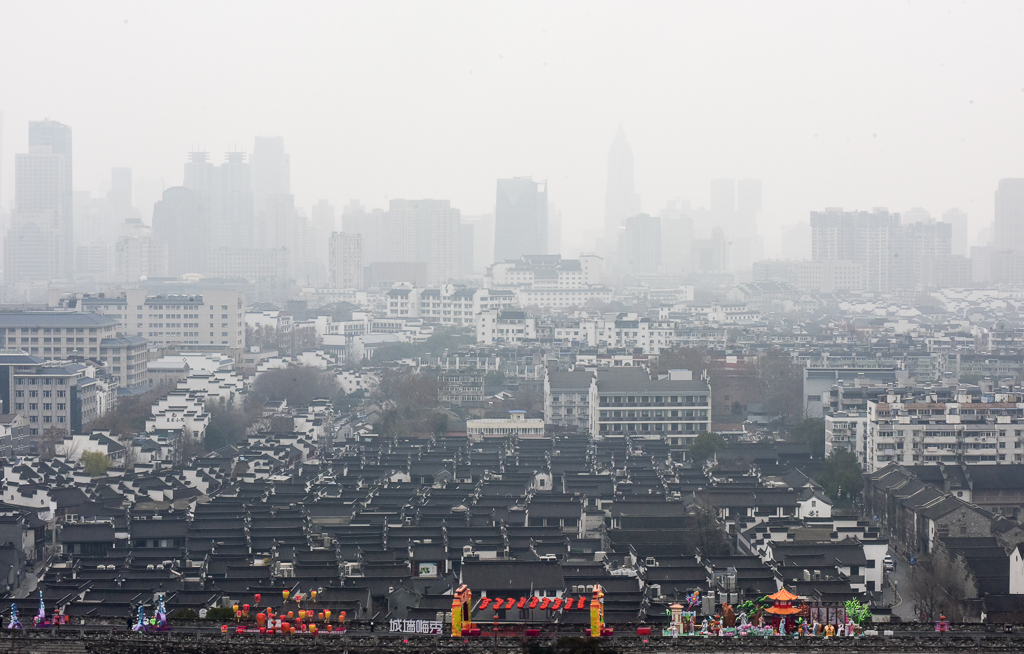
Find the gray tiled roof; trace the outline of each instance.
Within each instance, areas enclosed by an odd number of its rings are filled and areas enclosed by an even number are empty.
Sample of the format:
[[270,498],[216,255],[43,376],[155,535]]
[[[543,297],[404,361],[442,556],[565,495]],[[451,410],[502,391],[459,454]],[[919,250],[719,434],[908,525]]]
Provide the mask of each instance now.
[[25,312],[0,312],[0,328],[39,327],[115,327],[120,323],[117,319],[92,312],[27,311]]

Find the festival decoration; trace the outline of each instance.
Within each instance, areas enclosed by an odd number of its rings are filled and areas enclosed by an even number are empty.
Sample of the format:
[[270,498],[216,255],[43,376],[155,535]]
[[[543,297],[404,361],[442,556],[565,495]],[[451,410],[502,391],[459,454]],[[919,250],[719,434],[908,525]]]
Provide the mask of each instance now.
[[[452,637],[461,637],[464,631],[468,631],[473,629],[471,610],[472,608],[472,594],[470,588],[466,585],[462,583],[456,590],[453,596],[452,605],[451,621],[452,627]],[[485,598],[481,601],[481,605],[485,608],[490,598]],[[343,620],[344,612],[342,612],[339,617]]]

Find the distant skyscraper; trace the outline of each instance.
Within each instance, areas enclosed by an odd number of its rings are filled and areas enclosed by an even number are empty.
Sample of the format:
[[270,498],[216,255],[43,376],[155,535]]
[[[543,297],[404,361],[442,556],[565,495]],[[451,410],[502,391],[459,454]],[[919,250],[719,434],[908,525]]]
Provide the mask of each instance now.
[[390,200],[389,209],[383,216],[385,228],[381,231],[385,239],[377,244],[382,261],[395,262],[422,262],[427,264],[427,283],[432,285],[445,283],[460,278],[460,244],[461,220],[459,210],[451,207],[449,200],[397,200]]
[[498,179],[495,218],[495,261],[520,259],[524,254],[546,254],[548,250],[548,206],[546,182],[535,182],[529,177]]
[[318,261],[323,262],[326,270],[329,259],[329,243],[331,236],[335,231],[339,231],[336,222],[336,215],[335,208],[327,199],[322,199],[312,207],[311,216],[312,227],[314,232],[316,255]]
[[891,279],[893,249],[900,224],[899,214],[890,214],[886,209],[876,209],[872,212],[845,212],[839,208],[829,208],[822,212],[811,212],[812,246],[812,261],[850,261],[864,266],[868,290],[874,292],[889,292]]
[[207,152],[192,152],[184,168],[184,186],[194,192],[208,213],[211,251],[222,248],[235,249],[248,249],[254,247],[253,193],[250,178],[250,167],[243,152],[230,152],[225,154],[225,162],[219,166],[212,164]]
[[652,275],[661,271],[662,249],[662,226],[660,217],[653,217],[647,214],[640,214],[628,218],[624,220],[619,250],[623,263],[623,267],[626,272],[633,275]]
[[952,225],[952,254],[956,255],[969,256],[970,252],[970,246],[968,232],[968,217],[966,213],[958,208],[953,208],[943,213],[942,221]]
[[361,243],[362,239],[359,234],[348,234],[341,232],[334,232],[329,239],[329,274],[331,287],[345,289],[361,289],[363,285],[363,263]]
[[689,202],[682,202],[678,199],[670,201],[660,214],[662,233],[661,251],[663,271],[669,273],[679,273],[692,271],[694,266],[693,255],[694,225],[690,214]]
[[0,215],[3,211],[3,170],[4,152],[3,148],[4,134],[4,127],[3,112],[0,110]]
[[206,274],[209,250],[209,232],[208,209],[203,203],[201,196],[186,187],[180,186],[170,188],[164,191],[162,199],[154,206],[153,225],[153,242],[167,246],[168,274],[178,276],[188,273]]
[[256,137],[254,148],[251,158],[251,178],[255,210],[260,213],[266,206],[269,198],[278,195],[290,195],[290,157],[285,151],[283,137],[277,137]]
[[748,236],[755,234],[757,230],[757,220],[762,208],[762,184],[760,179],[742,179],[737,182],[737,196],[736,207],[737,227]]
[[133,196],[132,173],[131,168],[117,167],[111,169],[111,188],[107,198],[110,211],[119,218],[118,222],[122,222],[132,216],[133,210]]
[[15,207],[5,245],[6,259],[6,275],[8,282],[21,281],[46,281],[59,278],[70,279],[73,271],[73,197],[70,189],[71,179],[71,128],[54,121],[29,122],[29,152],[15,155]]
[[640,213],[640,195],[635,191],[633,154],[626,137],[624,129],[620,126],[610,149],[608,159],[608,174],[606,188],[605,219],[604,237],[606,252],[612,252],[616,248],[619,230],[622,220]]
[[732,230],[735,219],[736,209],[736,184],[734,179],[715,179],[710,182],[710,210],[714,224],[710,227],[719,227],[728,232]]
[[472,225],[473,231],[473,258],[473,274],[482,274],[487,267],[494,263],[495,218],[493,213],[478,215],[461,215],[462,224]]
[[1000,180],[995,195],[994,246],[998,249],[1018,251],[1024,251],[1024,179],[1009,178]]
[[548,210],[548,248],[547,252],[550,254],[562,254],[562,220],[561,211],[554,203],[549,203]]

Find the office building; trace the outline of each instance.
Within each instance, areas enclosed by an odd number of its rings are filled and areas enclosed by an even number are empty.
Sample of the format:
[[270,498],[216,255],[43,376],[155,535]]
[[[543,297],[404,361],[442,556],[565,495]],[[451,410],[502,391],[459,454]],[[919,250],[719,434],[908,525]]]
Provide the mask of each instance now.
[[113,282],[118,283],[132,283],[137,282],[144,278],[163,277],[168,276],[168,248],[166,244],[157,243],[150,235],[130,235],[119,238],[114,247],[114,271]]
[[966,213],[958,208],[953,208],[943,213],[942,218],[942,222],[952,225],[952,254],[966,257],[970,255],[970,245],[968,231],[968,217]]
[[625,219],[620,234],[619,253],[623,272],[630,275],[653,275],[661,272],[662,252],[662,230],[661,219],[647,214],[639,214]]
[[287,280],[292,258],[287,248],[281,247],[276,249],[236,248],[222,248],[213,253],[208,265],[209,277],[227,279],[243,279],[248,281],[279,280]]
[[19,349],[29,354],[47,359],[91,358],[105,361],[112,377],[116,378],[119,387],[133,389],[145,384],[148,344],[146,338],[128,337],[119,332],[120,322],[115,316],[103,315],[75,302],[75,311],[28,311],[0,313],[0,342],[8,349]]
[[202,197],[190,189],[183,186],[169,188],[163,192],[162,199],[154,206],[153,221],[153,239],[156,243],[167,246],[168,264],[168,274],[175,276],[194,273],[203,274],[207,272],[210,239],[209,208],[204,202]]
[[867,290],[871,292],[890,292],[894,238],[900,226],[899,214],[890,214],[886,209],[876,209],[872,212],[846,212],[838,208],[829,208],[822,212],[811,212],[812,244],[812,261],[851,261],[865,266]]
[[1018,252],[1024,251],[1024,178],[1000,180],[995,194],[994,245],[1000,249]]
[[501,310],[516,304],[516,295],[511,291],[505,290],[468,288],[446,285],[440,288],[393,288],[385,294],[388,318],[422,318],[426,323],[452,325],[473,325],[475,317],[485,310]]
[[73,198],[70,187],[71,179],[71,129],[54,121],[30,122],[29,153],[20,153],[15,156],[15,196],[14,209],[5,244],[5,276],[8,283],[27,281],[47,281],[55,279],[70,279],[73,273]]
[[[63,180],[62,189],[64,197],[61,203],[63,210],[58,228],[60,240],[58,251],[61,259],[58,265],[60,276],[66,278],[70,277],[73,263],[74,224],[73,211],[73,162],[72,131],[70,127],[52,120],[29,122],[29,151],[48,152],[54,155],[60,155],[63,159]],[[43,194],[49,194],[50,182],[44,180],[42,184]],[[40,197],[45,205],[50,206],[50,201]],[[28,181],[28,185],[34,185],[32,181]]]
[[548,246],[548,214],[546,182],[534,182],[529,176],[509,179],[498,179],[495,216],[495,246],[494,261],[517,260],[526,254],[546,254]]
[[610,149],[608,159],[608,171],[606,188],[604,241],[606,254],[614,251],[617,246],[617,235],[623,219],[640,213],[640,196],[635,192],[633,152],[626,138],[624,129],[620,126]]
[[697,435],[710,429],[711,403],[710,388],[705,380],[693,380],[689,370],[672,370],[668,379],[651,379],[644,368],[598,368],[591,381],[588,405],[590,416],[589,420],[591,439],[622,438],[628,436],[662,437],[672,446],[688,446]]
[[[236,290],[205,290],[200,294],[170,294],[148,295],[144,289],[126,289],[118,295],[89,296],[63,300],[62,304],[70,308],[102,314],[105,319],[115,320],[125,334],[140,336],[159,346],[188,345],[194,349],[208,349],[221,352],[245,348],[244,316],[245,312],[245,300],[241,292]],[[143,364],[141,380],[145,381],[145,368]]]
[[348,234],[341,232],[336,232],[331,235],[329,245],[329,273],[330,283],[333,288],[354,289],[363,289],[363,281],[362,237],[358,234]]

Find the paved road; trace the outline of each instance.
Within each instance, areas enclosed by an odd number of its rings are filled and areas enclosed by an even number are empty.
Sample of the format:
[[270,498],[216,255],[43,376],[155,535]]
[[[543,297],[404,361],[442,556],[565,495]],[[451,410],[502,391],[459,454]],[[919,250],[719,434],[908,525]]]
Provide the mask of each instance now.
[[906,590],[909,586],[909,580],[915,569],[905,558],[890,548],[889,553],[896,564],[896,569],[886,574],[886,583],[889,593],[888,597],[893,597],[893,614],[908,622],[916,621],[917,617],[913,605],[913,600],[906,596]]

